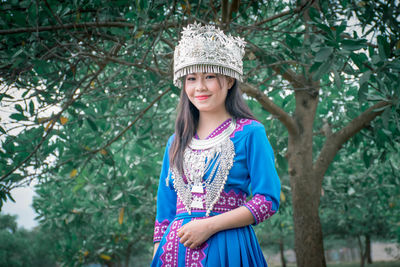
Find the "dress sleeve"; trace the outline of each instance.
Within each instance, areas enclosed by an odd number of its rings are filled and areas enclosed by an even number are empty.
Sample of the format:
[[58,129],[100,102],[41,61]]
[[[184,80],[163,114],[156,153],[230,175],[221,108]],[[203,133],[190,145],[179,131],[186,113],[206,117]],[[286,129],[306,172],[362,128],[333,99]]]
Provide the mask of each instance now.
[[253,126],[251,131],[247,137],[246,144],[246,148],[247,164],[251,181],[252,199],[244,205],[250,210],[254,217],[255,221],[254,225],[255,225],[265,220],[274,214],[278,210],[280,197],[281,183],[275,168],[274,156],[273,151],[265,132],[265,129],[260,123]]
[[171,180],[167,185],[167,181],[166,177],[170,175],[169,170],[169,149],[173,139],[173,135],[168,141],[165,151],[163,159],[162,167],[160,175],[158,190],[157,195],[157,211],[155,223],[154,232],[153,242],[160,242],[167,228],[170,223],[174,218],[176,214],[176,194],[172,186]]

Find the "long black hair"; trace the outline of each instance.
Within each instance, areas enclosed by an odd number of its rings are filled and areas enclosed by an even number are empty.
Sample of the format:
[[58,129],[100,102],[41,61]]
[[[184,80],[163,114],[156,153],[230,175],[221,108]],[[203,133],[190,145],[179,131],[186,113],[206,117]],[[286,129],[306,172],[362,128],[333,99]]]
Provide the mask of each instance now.
[[[183,173],[183,159],[184,151],[194,135],[195,135],[199,120],[199,111],[190,101],[185,90],[185,82],[186,76],[183,79],[183,88],[180,95],[180,101],[178,105],[178,113],[175,125],[175,137],[170,148],[170,166],[176,167],[181,174]],[[250,110],[243,98],[237,80],[235,80],[233,86],[228,90],[225,102],[225,106],[228,113],[235,119],[244,118],[251,119],[255,119],[255,117]],[[221,84],[220,79],[223,77],[217,75],[219,83]]]

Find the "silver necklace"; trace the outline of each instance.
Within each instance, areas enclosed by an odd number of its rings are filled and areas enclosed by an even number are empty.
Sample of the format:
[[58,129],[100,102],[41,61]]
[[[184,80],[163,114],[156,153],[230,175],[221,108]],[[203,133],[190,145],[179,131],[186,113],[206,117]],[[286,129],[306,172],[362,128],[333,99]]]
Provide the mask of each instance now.
[[[228,174],[233,164],[235,153],[233,142],[230,140],[230,136],[236,128],[236,122],[232,119],[230,125],[220,134],[212,138],[201,140],[193,138],[184,152],[183,170],[186,178],[186,182],[176,168],[171,169],[175,190],[182,201],[189,214],[191,214],[191,209],[206,209],[206,215],[207,217],[218,200],[226,182]],[[204,176],[209,173],[208,177],[204,180]]]

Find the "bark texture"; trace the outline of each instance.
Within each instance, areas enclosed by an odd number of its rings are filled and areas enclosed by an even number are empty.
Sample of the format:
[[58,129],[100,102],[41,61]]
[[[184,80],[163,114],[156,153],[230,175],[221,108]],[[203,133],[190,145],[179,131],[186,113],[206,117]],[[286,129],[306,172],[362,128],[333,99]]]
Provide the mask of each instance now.
[[382,107],[392,104],[384,101],[378,102],[360,114],[341,129],[327,136],[324,145],[314,163],[313,160],[313,137],[314,133],[313,126],[319,99],[319,92],[320,88],[318,83],[309,81],[303,77],[299,77],[291,86],[311,89],[307,90],[295,89],[296,108],[293,116],[287,113],[269,99],[265,94],[248,84],[243,84],[242,89],[246,94],[253,97],[261,104],[263,108],[271,113],[285,125],[289,134],[288,152],[287,157],[289,168],[290,183],[292,192],[293,215],[295,235],[295,250],[298,267],[326,267],[326,262],[324,252],[322,229],[319,216],[319,208],[323,178],[327,169],[342,145],[383,112]]
[[371,243],[371,239],[369,235],[366,235],[366,259],[368,264],[372,264],[372,256]]
[[283,239],[281,239],[279,245],[280,249],[280,253],[281,263],[282,267],[286,267],[286,260],[284,254],[284,243]]
[[290,183],[292,191],[293,211],[293,215],[295,235],[295,248],[298,267],[321,267],[326,266],[324,254],[322,231],[318,211],[322,183],[317,181],[323,181],[317,177],[313,171],[313,152],[312,148],[313,142],[313,125],[318,103],[318,94],[302,90],[295,91],[296,103],[296,107],[294,119],[298,128],[298,134],[290,134],[289,139],[288,156]]

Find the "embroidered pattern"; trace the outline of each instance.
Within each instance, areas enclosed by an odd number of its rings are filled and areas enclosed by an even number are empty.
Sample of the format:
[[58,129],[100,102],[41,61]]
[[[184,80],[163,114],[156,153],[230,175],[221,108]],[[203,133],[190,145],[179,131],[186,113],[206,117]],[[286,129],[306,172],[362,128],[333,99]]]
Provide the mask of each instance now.
[[230,118],[228,119],[224,122],[207,137],[208,138],[212,138],[220,134],[227,128],[228,128],[232,119]]
[[167,236],[166,238],[166,242],[163,246],[163,252],[161,256],[162,265],[160,266],[165,267],[174,267],[178,266],[178,254],[179,242],[179,238],[177,234],[177,230],[181,227],[183,219],[180,220],[177,220],[172,223],[170,231]]
[[153,242],[159,242],[162,238],[167,228],[170,223],[169,220],[165,219],[165,220],[161,222],[161,223],[156,220],[155,223],[154,231]]
[[251,200],[244,205],[251,211],[254,216],[256,221],[255,224],[257,224],[263,221],[272,216],[275,212],[272,208],[272,201],[267,201],[265,195],[255,194]]
[[186,249],[185,260],[185,266],[194,267],[203,267],[203,265],[201,262],[205,257],[205,249],[208,245],[205,241],[200,247],[196,249],[192,249],[188,248]]
[[[226,212],[241,206],[246,203],[246,194],[242,192],[236,193],[233,189],[228,192],[223,191],[221,192],[220,197],[218,201],[213,208],[212,212],[222,213]],[[177,201],[176,213],[179,214],[187,212],[184,205],[179,197],[178,196]],[[201,198],[204,204],[205,194],[205,193],[201,194],[196,194],[196,197]],[[204,206],[203,204],[203,209],[192,209],[192,212],[205,212]]]
[[245,125],[249,125],[250,124],[255,120],[243,118],[242,119],[238,119],[236,122],[236,127],[235,131],[231,134],[230,138],[233,138],[234,137],[236,132],[242,131]]

